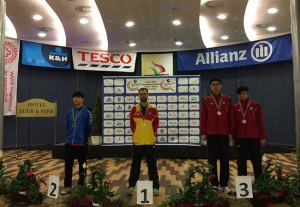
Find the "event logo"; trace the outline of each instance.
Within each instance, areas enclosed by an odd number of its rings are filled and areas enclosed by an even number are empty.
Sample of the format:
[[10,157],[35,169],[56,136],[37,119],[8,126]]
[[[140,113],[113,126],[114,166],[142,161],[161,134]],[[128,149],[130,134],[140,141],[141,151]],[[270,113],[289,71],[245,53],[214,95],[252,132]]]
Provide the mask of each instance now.
[[18,50],[16,46],[11,42],[7,41],[5,41],[5,65],[11,63],[16,59],[18,54]]
[[174,91],[174,89],[172,88],[174,84],[174,83],[169,80],[171,79],[166,79],[168,80],[164,80],[160,82],[160,86],[162,90],[169,91],[169,90]]
[[134,82],[130,81],[128,81],[127,86],[128,90],[133,91],[137,91],[139,86],[139,82],[138,84],[137,80],[132,81]]
[[51,65],[55,67],[64,67],[70,64],[70,56],[69,58],[70,53],[67,48],[60,47],[47,45],[42,45],[41,48],[44,59]]
[[157,75],[163,75],[166,71],[165,67],[161,65],[157,64],[153,61],[151,62],[153,63],[148,63],[148,67],[152,70],[154,75],[156,76]]
[[260,41],[258,42],[252,46],[251,51],[251,56],[255,61],[259,62],[263,62],[267,60],[271,57],[273,50],[272,44],[271,44],[267,41]]

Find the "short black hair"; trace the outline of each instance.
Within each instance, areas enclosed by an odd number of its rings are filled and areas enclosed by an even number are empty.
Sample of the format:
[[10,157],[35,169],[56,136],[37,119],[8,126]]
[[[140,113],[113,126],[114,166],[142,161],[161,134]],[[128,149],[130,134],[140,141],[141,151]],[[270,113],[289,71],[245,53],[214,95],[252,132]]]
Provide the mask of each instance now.
[[146,88],[141,88],[137,91],[140,93],[140,91],[146,91],[148,95],[148,89]]
[[214,78],[210,80],[210,86],[213,81],[216,81],[220,82],[221,86],[222,84],[222,83],[221,79],[217,78]]
[[238,95],[239,94],[240,94],[244,91],[249,92],[249,88],[246,86],[239,86],[236,91]]
[[83,92],[79,91],[75,91],[72,95],[73,99],[75,97],[79,97],[84,98],[84,96]]

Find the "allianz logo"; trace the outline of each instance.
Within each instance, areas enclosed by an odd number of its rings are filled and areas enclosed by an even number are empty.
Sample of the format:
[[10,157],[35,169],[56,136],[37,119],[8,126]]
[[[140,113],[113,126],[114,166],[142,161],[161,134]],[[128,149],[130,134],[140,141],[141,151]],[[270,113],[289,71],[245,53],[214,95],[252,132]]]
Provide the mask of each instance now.
[[[197,53],[197,58],[195,64],[195,65],[204,64],[212,64],[225,63],[230,62],[243,61],[247,60],[247,50],[243,50],[227,52],[223,52],[221,53],[217,50],[215,51],[208,52],[202,53]],[[263,62],[269,59],[273,53],[273,49],[272,44],[267,41],[259,41],[252,46],[251,51],[251,56],[254,61],[259,62]]]

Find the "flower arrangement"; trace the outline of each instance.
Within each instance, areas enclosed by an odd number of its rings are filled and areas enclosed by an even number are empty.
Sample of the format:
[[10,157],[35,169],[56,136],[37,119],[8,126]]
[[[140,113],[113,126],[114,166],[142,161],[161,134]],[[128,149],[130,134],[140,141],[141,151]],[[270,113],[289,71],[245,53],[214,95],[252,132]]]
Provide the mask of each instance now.
[[112,184],[112,180],[105,180],[106,175],[106,171],[103,166],[97,164],[88,168],[90,173],[86,183],[84,185],[80,185],[76,186],[71,195],[67,200],[71,203],[72,206],[78,206],[78,204],[85,206],[90,206],[92,202],[94,206],[111,207],[125,207],[129,204],[123,199],[115,194],[110,188]]
[[34,174],[34,169],[31,167],[33,166],[30,160],[28,159],[27,159],[23,161],[17,166],[19,167],[19,171],[16,177],[12,178],[12,179],[9,185],[9,193],[11,197],[13,197],[17,194],[20,194],[25,195],[28,197],[29,201],[36,204],[41,203],[43,199],[43,195],[40,191],[40,182],[41,182],[46,185],[46,183],[41,179],[42,175],[40,174],[38,175]]
[[[223,196],[219,196],[213,187],[210,182],[214,175],[210,173],[212,166],[204,167],[200,165],[192,168],[187,166],[186,165],[185,170],[186,178],[183,187],[177,187],[178,193],[171,196],[160,205],[160,207],[164,207],[171,206],[169,207],[190,206],[190,207],[197,206],[229,206],[229,198]],[[198,173],[203,180],[196,181],[195,176]]]
[[3,155],[1,149],[0,152],[0,194],[4,194],[7,193],[8,187],[8,186],[10,179],[9,177],[5,176],[5,172],[6,166],[3,161],[2,157]]

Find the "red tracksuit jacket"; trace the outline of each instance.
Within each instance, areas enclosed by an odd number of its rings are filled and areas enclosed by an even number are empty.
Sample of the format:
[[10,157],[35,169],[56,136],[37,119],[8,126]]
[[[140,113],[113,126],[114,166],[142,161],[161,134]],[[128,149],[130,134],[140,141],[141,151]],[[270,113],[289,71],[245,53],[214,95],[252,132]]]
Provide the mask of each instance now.
[[[245,117],[246,121],[245,125],[242,122],[243,118],[242,113],[240,109],[240,103],[236,103],[234,106],[235,115],[236,119],[235,130],[235,137],[238,138],[256,138],[265,139],[266,137],[266,132],[265,127],[262,110],[258,102],[257,102],[250,100],[250,104]],[[242,102],[243,111],[245,114],[245,111],[248,105],[248,101],[244,101],[246,102]]]
[[205,97],[202,101],[201,109],[200,114],[200,129],[201,135],[226,135],[234,133],[234,112],[230,97],[226,95],[222,94],[218,94],[220,95],[214,96],[217,103],[218,104],[222,96],[222,101],[221,105],[220,110],[222,114],[221,115],[217,115],[218,110],[213,100],[212,95]]

